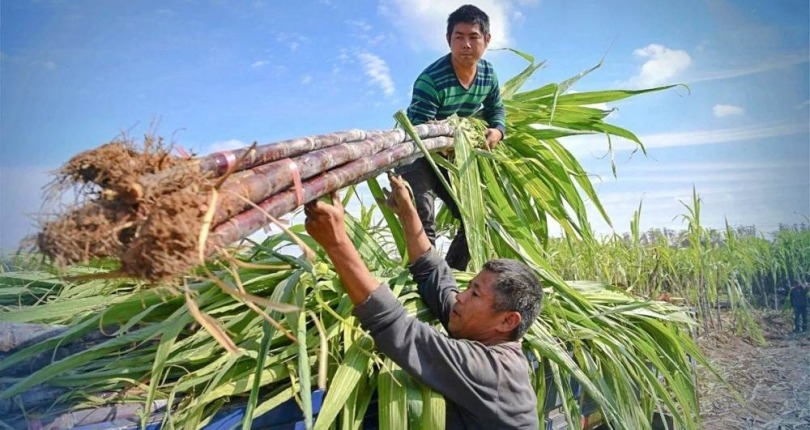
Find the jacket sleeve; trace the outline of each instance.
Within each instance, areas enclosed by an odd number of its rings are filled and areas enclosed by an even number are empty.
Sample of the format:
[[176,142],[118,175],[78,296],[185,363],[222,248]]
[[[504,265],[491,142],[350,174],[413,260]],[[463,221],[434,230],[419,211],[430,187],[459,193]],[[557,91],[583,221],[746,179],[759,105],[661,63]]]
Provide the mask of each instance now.
[[443,326],[447,329],[450,313],[456,302],[456,297],[458,293],[458,288],[451,269],[444,259],[433,248],[411,264],[410,269],[413,278],[417,284],[420,295],[435,317],[439,319]]
[[477,342],[450,338],[429,325],[408,315],[405,309],[386,285],[382,285],[362,304],[356,307],[354,312],[363,327],[369,331],[378,349],[414,377],[442,394],[448,399],[474,411],[498,400],[498,383],[503,372],[499,352],[488,348]]
[[494,71],[492,71],[492,77],[494,84],[492,89],[483,102],[483,116],[489,127],[498,129],[505,138],[505,107],[501,97],[500,88],[497,77]]
[[411,102],[407,110],[407,115],[410,121],[415,125],[422,124],[435,119],[441,103],[439,99],[435,84],[428,74],[422,73],[416,80],[414,84]]

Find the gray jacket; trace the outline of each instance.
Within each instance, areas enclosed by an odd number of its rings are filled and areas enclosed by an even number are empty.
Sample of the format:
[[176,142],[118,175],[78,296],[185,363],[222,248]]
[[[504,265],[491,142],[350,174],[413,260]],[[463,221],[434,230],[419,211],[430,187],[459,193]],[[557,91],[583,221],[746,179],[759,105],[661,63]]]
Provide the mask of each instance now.
[[[362,304],[356,307],[354,313],[374,338],[377,348],[414,377],[443,395],[446,401],[446,429],[538,429],[537,400],[530,381],[529,366],[518,341],[489,346],[476,341],[451,338],[425,323],[408,316],[405,309],[386,285],[382,285]],[[445,261],[432,249],[412,264],[410,268],[423,299],[432,312],[437,316],[446,330],[451,309],[455,303],[458,290],[452,273]]]

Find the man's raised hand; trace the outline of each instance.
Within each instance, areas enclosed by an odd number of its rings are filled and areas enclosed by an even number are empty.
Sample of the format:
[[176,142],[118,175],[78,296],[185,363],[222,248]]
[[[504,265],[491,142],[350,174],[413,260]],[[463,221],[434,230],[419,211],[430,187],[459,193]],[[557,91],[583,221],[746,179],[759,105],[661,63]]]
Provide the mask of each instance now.
[[332,204],[317,200],[307,203],[304,207],[304,212],[306,216],[305,223],[306,230],[314,240],[326,249],[342,245],[349,240],[345,230],[344,217],[344,209],[339,195],[337,191],[331,194],[332,200]]
[[388,177],[391,188],[391,191],[384,188],[383,191],[385,198],[384,204],[393,212],[398,215],[400,215],[405,211],[414,209],[412,201],[412,196],[407,184],[400,176],[388,171]]

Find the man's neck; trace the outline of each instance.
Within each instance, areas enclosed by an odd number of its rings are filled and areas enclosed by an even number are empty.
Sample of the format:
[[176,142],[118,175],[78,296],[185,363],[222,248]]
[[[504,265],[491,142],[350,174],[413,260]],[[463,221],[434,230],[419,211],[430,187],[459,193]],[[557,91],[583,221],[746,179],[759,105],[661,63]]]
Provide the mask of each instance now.
[[469,89],[472,84],[477,72],[477,63],[470,67],[464,66],[459,64],[451,59],[451,63],[455,74],[459,82],[465,89]]
[[498,334],[494,334],[491,336],[480,339],[475,339],[487,346],[494,346],[500,344],[507,343],[513,341],[507,336]]

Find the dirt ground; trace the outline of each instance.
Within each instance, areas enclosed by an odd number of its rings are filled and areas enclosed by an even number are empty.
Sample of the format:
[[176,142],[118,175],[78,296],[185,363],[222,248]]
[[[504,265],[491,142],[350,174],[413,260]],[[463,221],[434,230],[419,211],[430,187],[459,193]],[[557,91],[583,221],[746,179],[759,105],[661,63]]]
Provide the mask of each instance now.
[[732,390],[712,376],[706,369],[699,369],[701,411],[704,430],[760,429],[789,430],[810,430],[810,332],[798,334],[792,332],[792,314],[771,312],[758,315],[768,345],[762,346],[751,340],[720,330],[698,338],[698,342],[708,359],[737,392],[742,403],[736,400]]

